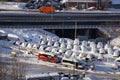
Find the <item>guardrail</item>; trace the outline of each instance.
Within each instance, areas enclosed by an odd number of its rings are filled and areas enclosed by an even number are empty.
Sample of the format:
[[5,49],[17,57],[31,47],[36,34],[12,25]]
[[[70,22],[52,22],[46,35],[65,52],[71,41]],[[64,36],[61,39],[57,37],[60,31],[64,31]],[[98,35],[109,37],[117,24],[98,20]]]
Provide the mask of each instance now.
[[34,28],[51,29],[74,29],[75,25],[75,22],[77,22],[77,27],[78,29],[85,28],[90,28],[107,27],[120,27],[119,25],[115,25],[120,22],[120,14],[114,13],[108,13],[110,14],[106,13],[104,14],[99,13],[95,14],[97,13],[74,13],[76,14],[70,13],[58,13],[50,14],[34,13],[30,12],[26,13],[27,12],[19,13],[20,12],[16,13],[10,12],[9,14],[9,12],[5,14],[3,13],[5,12],[0,12],[0,27],[3,28]]
[[[55,24],[57,25],[1,25],[0,28],[19,28],[17,29],[24,28],[31,28],[36,29],[34,28],[47,29],[75,29],[75,25],[59,25]],[[120,27],[120,25],[77,25],[77,29],[89,29],[87,28],[92,29],[97,28],[110,27]]]

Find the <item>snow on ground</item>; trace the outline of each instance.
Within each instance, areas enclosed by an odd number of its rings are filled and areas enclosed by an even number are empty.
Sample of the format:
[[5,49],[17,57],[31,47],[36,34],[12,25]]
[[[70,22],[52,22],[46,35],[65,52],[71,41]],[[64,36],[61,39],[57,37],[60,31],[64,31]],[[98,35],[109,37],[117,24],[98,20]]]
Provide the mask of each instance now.
[[114,46],[120,46],[120,37],[116,37],[118,38],[113,38],[115,39],[111,40],[110,44]]
[[86,80],[113,80],[115,79],[105,78],[97,77],[92,75],[88,75],[83,79]]
[[[6,34],[8,35],[12,34],[11,37],[19,39],[21,42],[25,42],[26,41],[28,43],[40,44],[45,45],[46,43],[45,44],[41,42],[41,43],[39,42],[41,37],[42,38],[44,39],[47,35],[48,37],[49,35],[48,40],[58,41],[62,43],[64,43],[64,38],[62,39],[57,36],[56,35],[40,29],[39,30],[37,29],[32,30],[34,29],[1,29],[0,32],[2,32],[2,34]],[[120,69],[114,70],[110,67],[113,67],[114,61],[117,58],[113,58],[112,53],[111,55],[105,54],[104,55],[104,60],[102,61],[95,60],[94,64],[95,66],[95,70],[92,72],[96,73],[94,72],[105,73],[112,73],[110,74],[118,73]],[[18,57],[19,60],[23,62],[34,64],[44,65],[47,66],[56,68],[65,69],[71,70],[71,68],[65,67],[63,65],[47,62],[42,61],[37,59],[37,56],[29,54],[20,54]],[[79,44],[80,42],[76,40],[74,40],[74,43],[73,40],[68,39],[69,41],[67,42],[68,44],[73,46],[73,43],[76,45],[71,51],[76,51],[77,53],[77,51],[80,47],[81,46],[81,49],[83,49],[83,51],[78,51],[81,53],[85,51],[84,50],[90,49],[90,47],[94,47],[92,48],[95,49],[95,43],[93,42],[89,42],[89,44],[90,46],[87,45],[85,41],[81,42],[81,44],[80,46]],[[10,38],[10,39],[11,41],[8,41],[7,40],[5,41],[0,40],[0,45],[2,45],[2,48],[0,48],[1,49],[0,51],[4,54],[1,56],[11,58],[10,55],[10,53],[13,51],[9,48],[11,48],[11,45],[5,45],[4,43],[12,44],[11,43],[12,40],[13,41],[15,41],[15,40]],[[95,54],[95,57],[98,58],[100,53],[93,53]],[[56,43],[56,46],[54,43],[53,48],[54,46],[59,48],[61,46],[57,45],[59,43]],[[61,48],[62,47],[64,47],[65,50],[65,47],[63,46],[67,46],[62,44]],[[100,44],[98,45],[99,49],[102,45],[103,47],[102,43],[100,47]],[[23,50],[29,50],[27,49],[23,47]],[[93,54],[89,52],[89,53],[86,52],[86,54],[91,54]],[[108,61],[107,59],[109,59],[109,63]],[[46,40],[43,41],[46,42]],[[22,51],[22,46],[21,49]],[[71,41],[72,43],[70,43]],[[108,47],[110,47],[109,45]],[[55,51],[54,53],[56,53]],[[93,80],[92,78],[91,80]],[[16,47],[17,49],[17,46]],[[85,46],[87,47],[84,47]],[[75,49],[76,48],[78,49]],[[94,52],[94,49],[93,51]]]
[[22,3],[12,2],[0,2],[0,9],[4,9],[13,10],[23,10],[23,6],[24,7],[26,3]]
[[30,42],[33,43],[38,42],[40,37],[43,36],[48,36],[55,37],[59,37],[57,36],[56,35],[49,32],[45,31],[41,29],[2,29],[7,35],[8,33],[8,37],[10,34],[10,37],[16,38],[14,37],[19,38],[20,41],[25,41],[25,40]]

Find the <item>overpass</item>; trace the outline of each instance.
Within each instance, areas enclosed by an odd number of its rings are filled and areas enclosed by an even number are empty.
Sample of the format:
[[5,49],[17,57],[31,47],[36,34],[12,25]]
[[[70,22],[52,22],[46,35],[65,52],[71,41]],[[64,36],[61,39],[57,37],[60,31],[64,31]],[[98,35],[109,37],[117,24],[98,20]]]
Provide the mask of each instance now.
[[49,14],[45,14],[37,12],[33,12],[19,11],[18,12],[12,11],[1,11],[0,14],[0,27],[3,28],[34,28],[51,29],[74,29],[76,26],[78,29],[83,28],[91,28],[108,27],[119,27],[120,21],[120,13],[112,12],[75,12],[77,13],[73,12],[58,12]]

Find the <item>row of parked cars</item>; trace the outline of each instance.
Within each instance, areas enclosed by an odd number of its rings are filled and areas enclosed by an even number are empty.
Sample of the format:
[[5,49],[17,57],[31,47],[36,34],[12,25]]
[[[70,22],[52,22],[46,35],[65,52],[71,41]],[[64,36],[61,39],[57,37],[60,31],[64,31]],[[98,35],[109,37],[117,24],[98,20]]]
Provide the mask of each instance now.
[[[103,44],[102,42],[94,43],[96,42],[84,41],[79,41],[79,39],[71,40],[72,39],[56,38],[47,37],[49,38],[41,37],[39,43],[40,44],[33,44],[25,42],[16,41],[15,44],[16,45],[18,45],[24,48],[27,48],[29,50],[38,51],[38,52],[33,54],[37,55],[39,60],[47,61],[55,63],[57,63],[61,62],[61,64],[62,64],[69,67],[70,66],[78,68],[83,68],[83,66],[87,64],[86,61],[93,61],[95,57],[96,58],[100,60],[102,60],[104,58],[104,54],[109,54],[113,56],[118,57],[120,56],[119,48],[110,46],[109,44]],[[92,64],[93,63],[89,64],[92,65]]]

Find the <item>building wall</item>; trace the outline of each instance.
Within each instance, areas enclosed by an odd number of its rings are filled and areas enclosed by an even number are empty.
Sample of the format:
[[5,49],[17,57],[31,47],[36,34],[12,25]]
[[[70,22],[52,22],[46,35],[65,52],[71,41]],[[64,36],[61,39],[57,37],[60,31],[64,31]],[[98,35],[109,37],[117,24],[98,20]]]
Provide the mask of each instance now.
[[76,7],[77,6],[77,2],[69,2],[67,3],[68,5],[66,6],[71,7]]
[[111,0],[68,0],[67,4],[67,8],[72,7],[78,7],[80,10],[81,8],[84,9],[91,7],[95,7],[97,9],[103,10],[107,10],[109,6]]
[[94,3],[90,2],[92,3],[80,2],[68,2],[67,4],[67,8],[74,7],[81,9],[86,9],[90,7],[96,7],[97,5],[97,3],[92,2]]
[[88,7],[96,7],[97,5],[97,3],[88,3]]

